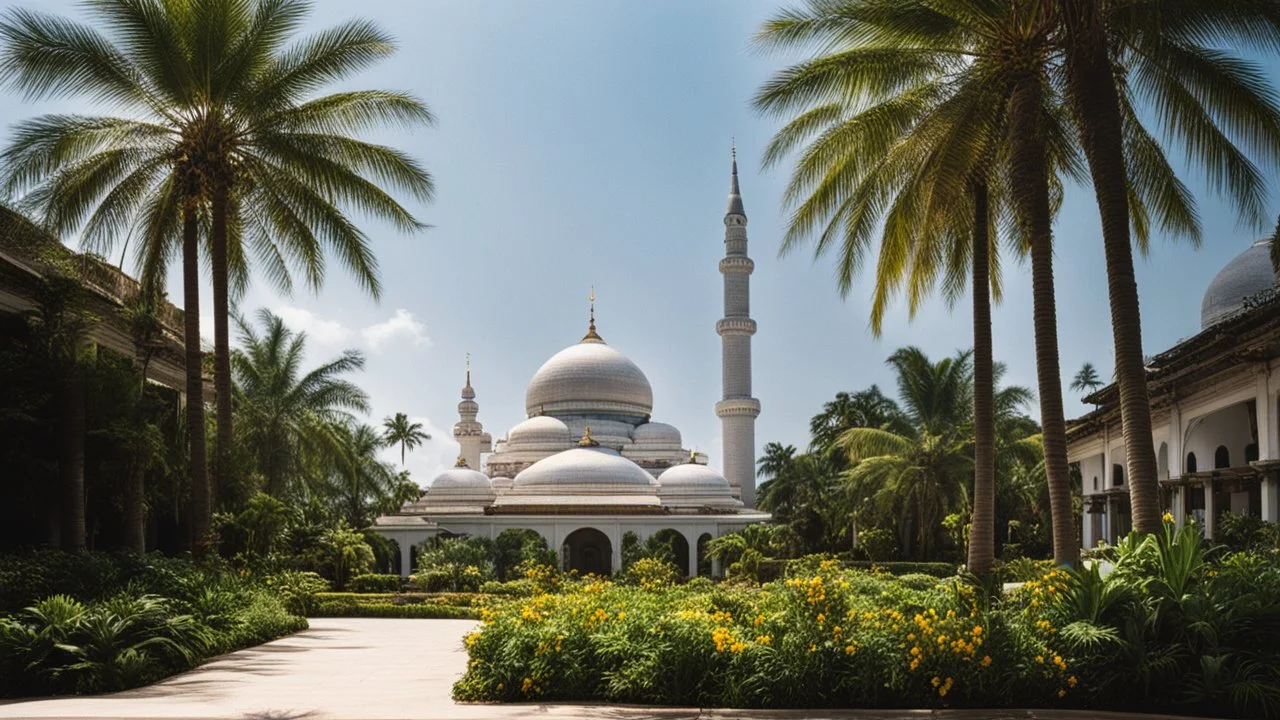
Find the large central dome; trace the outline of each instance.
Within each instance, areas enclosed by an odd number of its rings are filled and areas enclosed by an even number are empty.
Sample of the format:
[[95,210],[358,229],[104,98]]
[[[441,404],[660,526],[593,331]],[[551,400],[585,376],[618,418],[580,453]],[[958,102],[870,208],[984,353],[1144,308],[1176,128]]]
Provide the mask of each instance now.
[[644,418],[652,413],[652,390],[647,378],[637,365],[624,355],[599,341],[585,341],[559,352],[544,363],[534,376],[527,389],[526,410],[529,415],[600,413]]
[[1201,326],[1202,330],[1224,320],[1243,309],[1245,299],[1273,287],[1278,282],[1270,260],[1270,239],[1263,238],[1230,261],[1218,274],[1210,284],[1203,296],[1201,311]]

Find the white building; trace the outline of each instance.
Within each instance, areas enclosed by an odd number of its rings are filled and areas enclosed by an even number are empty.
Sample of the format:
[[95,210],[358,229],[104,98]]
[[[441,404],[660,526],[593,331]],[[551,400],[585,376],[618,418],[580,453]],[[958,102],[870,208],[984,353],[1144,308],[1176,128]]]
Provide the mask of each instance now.
[[747,256],[746,218],[739,190],[735,153],[725,231],[726,256],[719,266],[725,282],[725,317],[716,324],[723,343],[724,396],[714,409],[723,422],[726,476],[708,467],[706,456],[683,449],[680,431],[672,425],[652,421],[653,395],[648,379],[636,364],[605,342],[596,329],[593,303],[585,337],[547,360],[534,374],[525,396],[527,418],[510,429],[506,438],[493,443],[480,422],[469,370],[453,434],[462,448],[456,467],[434,478],[424,495],[395,514],[377,519],[375,531],[399,544],[402,575],[411,572],[411,547],[442,533],[494,538],[508,529],[528,529],[541,534],[549,547],[560,551],[562,568],[603,574],[620,569],[623,537],[631,532],[640,543],[657,533],[671,530],[680,567],[695,576],[708,540],[770,517],[753,509],[755,469],[754,421],[761,406],[751,395],[750,339],[757,328],[749,316],[749,276],[754,266]]
[[[1271,522],[1280,521],[1280,422],[1277,417],[1280,388],[1280,288],[1269,259],[1270,240],[1254,243],[1221,270],[1203,295],[1199,333],[1151,359],[1147,372],[1162,502],[1179,526],[1192,517],[1212,539],[1221,513],[1250,514]],[[1114,383],[1084,399],[1099,408],[1068,424],[1068,460],[1078,465],[1082,481],[1084,505],[1082,544],[1088,549],[1103,540],[1113,544],[1129,532],[1131,525],[1124,443],[1120,418],[1118,388]]]

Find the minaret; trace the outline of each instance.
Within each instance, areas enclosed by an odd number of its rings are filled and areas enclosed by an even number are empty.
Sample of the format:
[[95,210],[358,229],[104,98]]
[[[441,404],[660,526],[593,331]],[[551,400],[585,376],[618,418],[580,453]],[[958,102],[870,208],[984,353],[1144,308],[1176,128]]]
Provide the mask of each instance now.
[[469,353],[467,357],[466,383],[461,392],[461,401],[458,405],[460,420],[453,427],[453,437],[460,444],[459,464],[465,462],[466,466],[474,470],[481,470],[481,454],[492,451],[491,436],[483,431],[483,426],[477,419],[479,406],[475,401],[475,392],[471,385]]
[[727,212],[724,218],[726,256],[720,261],[719,268],[724,278],[724,296],[725,316],[715,326],[722,339],[722,367],[723,399],[716,404],[716,415],[722,419],[723,448],[723,472],[734,491],[748,509],[755,507],[755,445],[754,422],[760,411],[760,402],[752,397],[751,338],[756,333],[756,324],[749,315],[749,283],[754,264],[747,254],[747,221],[739,188],[735,147],[732,151],[732,173]]

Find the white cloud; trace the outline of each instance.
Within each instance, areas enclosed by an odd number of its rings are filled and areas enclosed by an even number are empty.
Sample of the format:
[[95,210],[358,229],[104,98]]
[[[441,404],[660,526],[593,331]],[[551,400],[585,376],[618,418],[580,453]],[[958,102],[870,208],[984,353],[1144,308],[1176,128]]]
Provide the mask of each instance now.
[[405,309],[397,309],[392,316],[387,320],[364,327],[360,332],[366,346],[372,351],[377,352],[385,344],[399,338],[404,338],[408,340],[415,346],[421,346],[429,344],[430,340],[426,333],[426,326],[421,322],[409,311]]
[[327,320],[308,310],[291,306],[281,306],[272,309],[274,313],[284,320],[285,324],[295,331],[305,332],[309,339],[324,345],[337,345],[347,341],[352,335],[352,331],[337,320]]

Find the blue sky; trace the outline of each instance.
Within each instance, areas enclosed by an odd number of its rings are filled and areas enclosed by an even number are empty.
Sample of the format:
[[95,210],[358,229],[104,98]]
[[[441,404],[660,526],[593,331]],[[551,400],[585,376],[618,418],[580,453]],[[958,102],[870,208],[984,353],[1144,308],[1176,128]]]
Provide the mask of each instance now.
[[[805,251],[778,258],[786,168],[761,173],[758,158],[777,124],[750,111],[753,90],[787,59],[749,50],[747,39],[779,3],[739,0],[616,2],[434,2],[407,0],[319,1],[310,26],[316,30],[357,14],[377,21],[400,37],[402,51],[352,84],[412,91],[425,99],[441,120],[437,128],[375,136],[421,157],[439,182],[437,200],[416,210],[434,229],[409,238],[370,224],[387,291],[379,305],[366,298],[335,264],[322,293],[283,297],[259,282],[241,305],[246,311],[269,306],[309,333],[311,356],[318,361],[351,346],[368,354],[367,370],[355,379],[372,395],[373,420],[401,410],[424,421],[436,438],[412,456],[408,465],[422,484],[457,455],[449,430],[455,419],[465,354],[471,352],[481,420],[497,439],[524,416],[524,387],[543,360],[579,339],[585,330],[588,292],[595,285],[600,334],[644,369],[654,387],[654,418],[681,427],[686,445],[706,452],[720,465],[720,426],[712,408],[720,393],[720,346],[713,325],[723,312],[719,272],[731,137],[736,137],[754,260],[752,312],[760,327],[754,341],[755,393],[764,407],[757,425],[757,442],[807,443],[807,420],[838,391],[893,385],[883,359],[900,345],[915,344],[937,358],[970,345],[970,312],[932,301],[910,324],[903,309],[890,314],[882,339],[872,339],[867,326],[869,285],[862,281],[846,301],[836,291],[829,261],[816,261]],[[1203,191],[1199,178],[1188,177],[1200,200],[1205,235],[1202,249],[1156,239],[1151,256],[1137,264],[1146,353],[1155,353],[1198,331],[1200,295],[1219,268],[1262,234]],[[1063,372],[1068,378],[1086,360],[1110,377],[1111,339],[1099,226],[1091,189],[1072,188],[1056,225],[1059,326]],[[1007,381],[1035,387],[1028,268],[1011,261],[1006,266],[1006,301],[994,314],[996,357],[1009,366]],[[3,126],[40,112],[90,110],[75,102],[24,104],[11,94],[0,105]],[[74,15],[71,0],[0,1],[0,9],[20,5]],[[1085,409],[1068,391],[1068,416]]]

